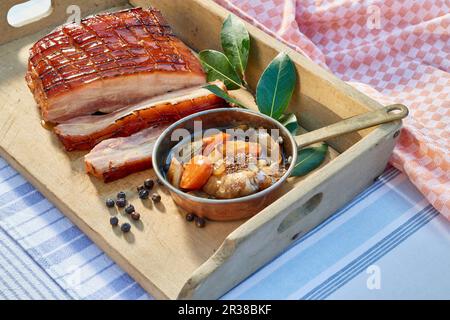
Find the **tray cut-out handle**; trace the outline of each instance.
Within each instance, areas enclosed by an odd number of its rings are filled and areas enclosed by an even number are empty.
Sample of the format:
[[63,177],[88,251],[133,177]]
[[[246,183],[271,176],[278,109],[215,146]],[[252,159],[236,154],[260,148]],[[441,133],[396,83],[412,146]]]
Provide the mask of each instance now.
[[0,30],[2,31],[0,34],[0,45],[13,40],[16,40],[25,36],[32,34],[49,27],[55,27],[66,22],[70,15],[67,12],[67,7],[75,5],[80,8],[81,17],[84,17],[93,13],[96,12],[117,7],[122,7],[130,3],[126,0],[52,0],[52,4],[50,12],[39,19],[19,27],[12,27],[7,20],[7,15],[9,11],[13,6],[27,2],[24,0],[0,0]]
[[[288,229],[295,224],[304,217],[308,215],[314,211],[318,207],[321,202],[323,198],[323,193],[319,192],[311,197],[300,206],[296,209],[289,213],[282,221],[277,229],[278,233],[281,233]],[[295,234],[292,238],[297,238],[299,234]]]

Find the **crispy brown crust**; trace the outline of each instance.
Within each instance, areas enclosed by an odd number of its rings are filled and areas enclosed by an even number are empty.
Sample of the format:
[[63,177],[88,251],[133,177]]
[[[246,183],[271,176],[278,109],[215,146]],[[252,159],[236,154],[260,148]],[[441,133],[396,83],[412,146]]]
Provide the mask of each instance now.
[[122,118],[118,119],[102,130],[96,132],[88,135],[76,136],[67,135],[61,131],[59,126],[54,127],[54,131],[64,146],[67,151],[78,150],[88,150],[92,148],[101,141],[109,138],[118,137],[123,137],[128,136],[141,130],[153,126],[157,124],[174,122],[188,115],[201,111],[228,106],[224,100],[212,94],[172,104],[167,103],[131,112]]
[[52,32],[35,43],[30,50],[30,54],[27,73],[25,77],[28,85],[41,109],[44,119],[51,106],[49,100],[59,95],[68,93],[95,81],[106,81],[112,78],[155,72],[166,73],[182,73],[203,75],[201,64],[187,46],[174,36],[170,28],[157,9],[151,9],[134,8],[111,13],[100,14],[83,19],[79,25],[74,23],[59,27]]

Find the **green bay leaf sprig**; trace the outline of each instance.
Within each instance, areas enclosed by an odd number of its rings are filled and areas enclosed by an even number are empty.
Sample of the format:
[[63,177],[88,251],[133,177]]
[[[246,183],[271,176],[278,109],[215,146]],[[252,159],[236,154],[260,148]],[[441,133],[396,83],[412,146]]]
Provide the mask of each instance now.
[[[243,89],[253,92],[246,81],[245,72],[247,67],[250,50],[250,36],[243,22],[233,15],[229,15],[222,25],[220,36],[223,53],[215,50],[204,50],[199,53],[201,63],[207,74],[207,81],[222,80],[228,90]],[[292,113],[285,113],[294,92],[297,79],[297,75],[294,63],[286,53],[280,52],[265,69],[258,82],[256,89],[256,103],[260,112],[269,116],[283,124],[294,136],[297,132],[299,127],[296,115]],[[290,176],[302,176],[318,167],[325,159],[328,148],[328,144],[324,143],[317,147],[308,147],[299,150],[295,167]],[[208,84],[204,87],[229,103],[240,107],[247,108],[216,85]]]
[[283,114],[279,119],[279,123],[280,122],[289,130],[292,135],[296,135],[299,127],[297,119],[295,114],[293,113],[285,113],[287,114]]
[[263,72],[258,82],[256,92],[256,101],[259,111],[277,120],[282,116],[289,104],[295,87],[297,77],[295,67],[292,61],[286,53],[282,52],[276,56]]
[[325,159],[328,149],[328,145],[325,143],[320,144],[322,145],[303,148],[298,151],[297,160],[291,175],[296,176],[301,176],[305,175],[316,168],[320,166]]
[[224,21],[221,32],[221,43],[225,54],[236,71],[244,83],[246,84],[245,75],[245,71],[247,66],[250,46],[250,39],[249,34],[243,23],[233,15],[229,15],[227,19]]
[[199,57],[204,68],[207,74],[207,81],[221,80],[226,86],[230,90],[242,88],[242,84],[241,79],[238,75],[228,59],[226,55],[221,52],[213,50],[204,50],[199,53]]

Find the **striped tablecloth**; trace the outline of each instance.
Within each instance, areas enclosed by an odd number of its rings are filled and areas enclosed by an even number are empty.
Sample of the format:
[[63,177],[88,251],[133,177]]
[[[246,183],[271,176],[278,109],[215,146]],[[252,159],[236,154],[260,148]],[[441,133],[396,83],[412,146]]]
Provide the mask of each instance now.
[[[450,277],[445,276],[450,266],[450,223],[437,213],[401,172],[390,167],[382,177],[345,207],[300,239],[281,255],[225,295],[223,299],[308,299],[425,298],[450,299]],[[0,158],[0,299],[152,299],[149,295],[22,177],[4,161]]]

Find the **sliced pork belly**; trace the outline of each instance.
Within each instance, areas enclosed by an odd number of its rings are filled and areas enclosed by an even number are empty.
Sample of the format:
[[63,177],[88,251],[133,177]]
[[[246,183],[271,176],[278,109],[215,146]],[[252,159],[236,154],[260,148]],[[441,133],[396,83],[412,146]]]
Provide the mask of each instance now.
[[[183,89],[150,99],[135,106],[116,111],[112,113],[104,115],[94,115],[78,117],[62,123],[55,127],[54,131],[67,150],[89,150],[102,140],[114,137],[121,137],[128,136],[141,130],[162,123],[171,123],[188,115],[201,111],[226,106],[225,101],[201,86],[194,87],[196,88]],[[213,83],[225,90],[225,85],[219,81]]]
[[192,51],[174,35],[158,10],[151,9],[135,8],[111,13],[100,14],[83,19],[80,24],[69,24],[61,26],[35,43],[30,50],[26,81],[40,109],[44,120],[57,123],[78,116],[91,114],[100,110],[112,111],[141,102],[147,98],[175,90],[205,83],[205,76],[199,61]]
[[160,125],[145,129],[128,137],[123,137],[108,139],[101,142],[92,149],[85,157],[85,165],[86,171],[96,177],[101,179],[105,182],[109,182],[114,180],[119,179],[136,172],[151,168],[152,164],[151,158],[154,145],[158,137],[167,127],[167,125]]

